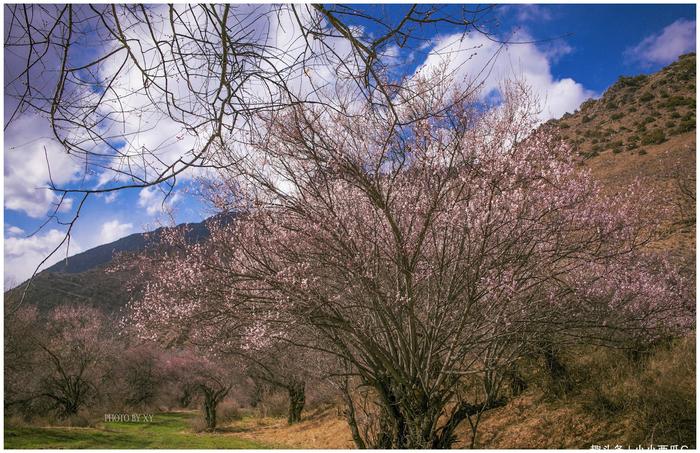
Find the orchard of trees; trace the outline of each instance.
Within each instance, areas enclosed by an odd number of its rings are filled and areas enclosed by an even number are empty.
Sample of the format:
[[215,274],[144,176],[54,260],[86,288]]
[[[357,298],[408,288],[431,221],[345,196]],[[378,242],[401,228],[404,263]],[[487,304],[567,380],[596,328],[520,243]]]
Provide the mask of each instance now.
[[[382,57],[389,43],[411,46],[419,28],[435,21],[448,22],[474,33],[476,22],[444,16],[430,5],[409,7],[399,19],[371,17],[347,7],[297,6],[252,8],[243,5],[165,6],[13,5],[9,10],[13,26],[5,42],[25,53],[28,63],[13,81],[28,81],[14,92],[17,112],[48,116],[57,141],[90,170],[113,177],[105,185],[53,187],[61,202],[76,196],[67,237],[86,199],[96,193],[156,186],[171,190],[177,179],[192,171],[204,204],[215,209],[206,240],[192,243],[180,229],[170,230],[158,244],[139,254],[122,256],[115,266],[132,271],[131,301],[117,324],[97,310],[68,305],[43,314],[19,302],[5,309],[5,409],[27,413],[50,409],[67,418],[90,406],[117,413],[117,407],[200,405],[208,430],[217,427],[217,404],[243,388],[254,406],[262,385],[287,394],[289,424],[302,420],[307,391],[323,384],[338,399],[357,448],[449,448],[456,442],[456,428],[467,423],[475,439],[482,413],[506,405],[522,358],[542,356],[557,374],[557,350],[581,344],[643,352],[660,340],[684,335],[694,330],[694,279],[652,246],[660,234],[660,207],[654,193],[639,185],[622,194],[607,194],[549,128],[536,128],[537,101],[522,83],[510,82],[495,105],[479,97],[479,80],[456,81],[445,66],[396,79]],[[159,118],[148,127],[173,126],[179,146],[165,150],[135,145],[152,130],[134,118]],[[270,37],[269,21],[283,22],[299,47],[285,48],[283,37]],[[372,39],[347,21],[354,16],[380,27],[385,33]],[[106,43],[98,56],[72,48],[96,36]],[[60,62],[59,73],[35,74],[47,62]]]

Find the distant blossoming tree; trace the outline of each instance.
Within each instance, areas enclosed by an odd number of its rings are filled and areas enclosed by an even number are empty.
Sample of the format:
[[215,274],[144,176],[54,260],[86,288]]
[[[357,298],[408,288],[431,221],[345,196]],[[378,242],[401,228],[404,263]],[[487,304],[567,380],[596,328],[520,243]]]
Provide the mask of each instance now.
[[75,416],[80,410],[99,399],[110,374],[110,363],[115,354],[114,343],[107,319],[99,310],[90,307],[76,306],[60,306],[43,316],[30,306],[17,311],[15,315],[6,318],[6,387],[9,393],[5,403],[21,405],[47,404],[60,416]]
[[[605,195],[586,171],[577,166],[570,150],[545,129],[533,131],[532,100],[524,88],[512,84],[498,106],[483,105],[471,92],[453,91],[443,72],[419,75],[394,88],[395,117],[379,106],[339,93],[339,108],[297,104],[265,117],[264,127],[238,145],[231,142],[219,150],[221,160],[229,163],[211,183],[210,199],[223,210],[237,213],[235,220],[214,225],[207,245],[185,245],[181,258],[154,269],[152,295],[137,305],[137,318],[156,320],[164,327],[183,318],[217,320],[239,330],[256,324],[286,326],[287,332],[303,331],[311,346],[335,358],[343,366],[333,372],[346,377],[346,412],[356,446],[380,448],[447,448],[454,442],[457,425],[469,419],[475,434],[481,412],[503,404],[501,389],[506,372],[517,358],[540,340],[613,342],[628,341],[630,334],[652,336],[693,325],[685,283],[670,266],[659,264],[645,247],[654,239],[657,213],[651,194],[636,186],[623,195]],[[257,337],[236,336],[242,348]],[[174,290],[158,294],[165,285]],[[201,285],[202,278],[217,284]]]
[[[262,310],[232,295],[231,291],[236,289],[237,279],[231,279],[229,262],[221,253],[216,242],[191,244],[185,229],[172,229],[164,232],[153,253],[146,253],[136,257],[127,256],[118,266],[134,267],[139,270],[135,275],[132,291],[138,295],[132,302],[126,322],[142,338],[159,342],[173,348],[194,346],[201,351],[207,351],[237,363],[254,380],[286,391],[289,398],[288,420],[290,424],[300,421],[306,398],[305,391],[307,381],[318,375],[318,367],[321,361],[319,354],[308,348],[310,336],[302,328],[290,329],[291,319],[283,314]],[[227,229],[225,217],[216,221],[209,221],[208,228],[215,233]],[[193,388],[183,383],[184,391]]]
[[234,384],[235,368],[225,360],[216,360],[191,350],[185,350],[176,352],[167,357],[163,364],[163,368],[169,379],[173,380],[182,387],[197,392],[201,397],[204,419],[207,430],[214,430],[217,426],[217,407],[226,397]]

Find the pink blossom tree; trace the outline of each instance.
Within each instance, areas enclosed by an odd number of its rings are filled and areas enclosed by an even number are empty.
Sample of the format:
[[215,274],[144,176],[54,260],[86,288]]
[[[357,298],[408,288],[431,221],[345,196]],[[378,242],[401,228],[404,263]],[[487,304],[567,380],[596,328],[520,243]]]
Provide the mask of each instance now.
[[[654,335],[661,329],[685,329],[692,325],[687,296],[672,267],[660,267],[647,259],[646,247],[655,239],[658,209],[649,193],[637,185],[624,194],[606,195],[588,173],[577,165],[569,149],[545,129],[533,130],[532,100],[523,88],[513,84],[499,106],[482,105],[471,93],[451,91],[449,81],[440,72],[416,77],[395,88],[396,116],[373,104],[340,93],[339,108],[297,104],[266,118],[258,133],[239,145],[232,142],[219,150],[223,165],[218,179],[211,181],[210,200],[224,211],[236,211],[236,220],[213,227],[208,244],[188,246],[178,260],[160,268],[156,286],[180,289],[167,299],[150,297],[137,307],[137,318],[156,320],[165,327],[183,319],[207,319],[252,332],[258,323],[308,331],[302,338],[343,365],[333,372],[346,377],[347,416],[357,447],[392,448],[446,448],[454,442],[457,425],[468,419],[475,430],[482,411],[504,404],[500,392],[504,377],[513,362],[541,339],[613,342],[626,338],[624,331]],[[241,347],[259,340],[261,335],[235,336]],[[215,285],[200,284],[203,278],[217,281]]]

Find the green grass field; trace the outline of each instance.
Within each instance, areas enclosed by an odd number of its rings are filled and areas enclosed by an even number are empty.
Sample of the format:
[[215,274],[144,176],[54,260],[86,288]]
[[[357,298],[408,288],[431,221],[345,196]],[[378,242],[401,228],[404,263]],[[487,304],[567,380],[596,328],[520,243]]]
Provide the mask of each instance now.
[[4,448],[9,449],[49,448],[92,449],[106,448],[115,449],[163,448],[178,449],[262,449],[271,447],[256,442],[240,439],[231,434],[224,432],[198,434],[193,432],[187,422],[194,415],[186,413],[162,413],[155,414],[152,422],[138,423],[116,422],[101,423],[95,428],[39,427],[4,427]]

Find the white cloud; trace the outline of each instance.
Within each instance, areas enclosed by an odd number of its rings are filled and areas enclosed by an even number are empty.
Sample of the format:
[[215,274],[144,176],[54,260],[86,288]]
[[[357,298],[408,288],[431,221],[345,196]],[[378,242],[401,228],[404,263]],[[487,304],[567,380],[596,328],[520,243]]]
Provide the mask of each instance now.
[[[38,233],[27,238],[17,237],[6,237],[4,243],[4,277],[5,287],[13,286],[21,283],[31,276],[37,265],[57,247],[65,237],[65,233],[56,229],[52,229],[44,233]],[[42,269],[48,267],[65,258],[67,242],[56,253],[43,264]],[[75,238],[71,238],[69,252],[72,255],[82,250]]]
[[100,232],[100,239],[101,243],[109,243],[128,235],[134,231],[133,223],[121,223],[116,219],[103,223]]
[[507,15],[514,14],[518,22],[525,22],[536,21],[540,22],[552,20],[552,14],[548,6],[533,4],[520,4],[518,5],[505,5],[501,6],[501,15],[509,14]]
[[[81,168],[80,163],[64,152],[61,146],[52,139],[48,123],[44,118],[31,115],[25,115],[14,120],[5,132],[4,179],[4,208],[22,212],[34,218],[41,217],[54,208],[60,198],[47,188],[52,180],[57,185],[63,185],[79,177]],[[63,212],[72,206],[72,199],[66,198],[61,207]]]
[[25,232],[23,229],[16,226],[5,224],[6,231],[8,236],[18,236],[24,234]]
[[182,198],[179,192],[175,192],[171,194],[165,199],[166,194],[156,187],[147,187],[140,190],[138,203],[139,207],[145,208],[148,215],[152,216],[157,214],[166,213],[173,208],[176,203]]
[[627,49],[625,53],[628,57],[646,64],[668,64],[674,61],[679,55],[694,51],[696,47],[696,21],[692,21],[684,19],[679,19],[664,28],[661,32],[648,36],[635,46]]
[[103,198],[103,199],[106,204],[110,204],[115,201],[119,194],[117,191],[113,191],[115,192],[110,192],[104,195]]
[[[445,61],[449,62],[447,70],[454,76],[455,83],[472,83],[481,84],[481,94],[484,99],[499,94],[505,80],[520,80],[531,88],[532,92],[539,100],[542,110],[538,117],[540,121],[559,117],[567,112],[573,112],[581,103],[596,94],[571,78],[557,79],[552,75],[550,61],[562,52],[570,51],[564,44],[557,53],[538,48],[534,43],[512,44],[504,46],[480,34],[465,35],[457,34],[438,38],[419,71],[429,71],[440,66]],[[515,41],[531,41],[529,36],[521,34],[511,39]]]

